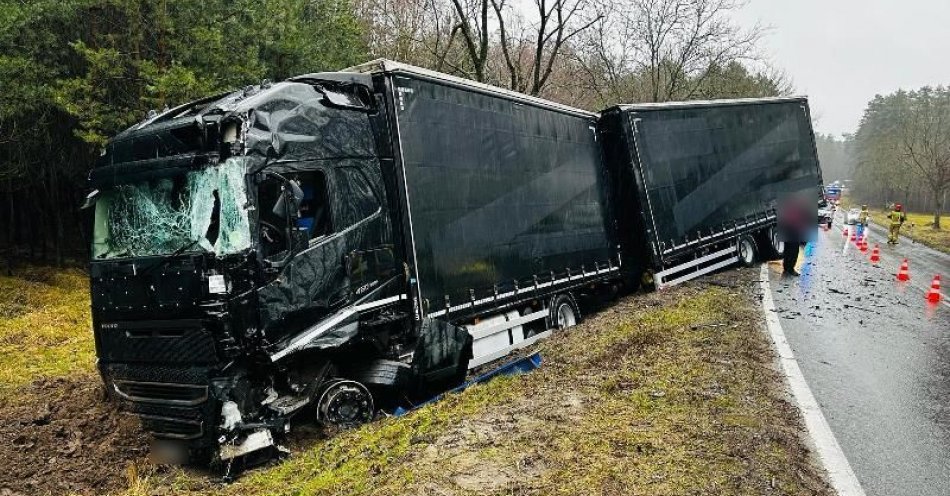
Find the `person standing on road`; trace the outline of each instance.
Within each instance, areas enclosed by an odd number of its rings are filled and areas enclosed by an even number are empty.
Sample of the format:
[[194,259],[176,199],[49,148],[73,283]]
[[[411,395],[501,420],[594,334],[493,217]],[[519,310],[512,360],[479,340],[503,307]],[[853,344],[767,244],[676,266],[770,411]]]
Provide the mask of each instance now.
[[869,221],[869,213],[867,205],[862,205],[862,209],[858,217],[857,224],[857,236],[864,236],[864,230],[867,225]]
[[777,227],[784,243],[783,260],[783,274],[787,276],[796,276],[800,275],[795,269],[801,245],[807,241],[810,230],[817,225],[817,213],[814,200],[810,209],[808,199],[798,195],[786,199],[780,203],[778,212]]
[[900,228],[906,220],[906,215],[902,210],[902,204],[896,204],[893,211],[887,216],[890,221],[890,227],[888,240],[888,244],[892,244],[895,245],[899,243]]

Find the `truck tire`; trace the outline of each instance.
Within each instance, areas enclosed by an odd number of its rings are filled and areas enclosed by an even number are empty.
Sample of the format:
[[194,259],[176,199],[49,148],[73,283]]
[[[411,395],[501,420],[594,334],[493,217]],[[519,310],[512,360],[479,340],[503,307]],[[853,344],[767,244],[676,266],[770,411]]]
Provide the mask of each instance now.
[[562,293],[554,297],[550,306],[549,323],[549,328],[555,330],[560,330],[568,328],[575,325],[580,322],[580,313],[575,300],[570,294]]
[[768,260],[776,260],[781,259],[784,253],[784,242],[780,240],[780,236],[777,228],[773,227],[761,232],[760,243],[759,245],[761,248],[760,252],[764,254],[764,258]]
[[371,421],[375,414],[375,409],[372,395],[364,385],[356,381],[340,379],[328,381],[323,387],[316,404],[318,421],[323,425],[341,428],[352,428]]
[[758,260],[758,248],[756,243],[752,236],[744,235],[739,238],[738,243],[738,249],[739,263],[745,267],[753,267]]

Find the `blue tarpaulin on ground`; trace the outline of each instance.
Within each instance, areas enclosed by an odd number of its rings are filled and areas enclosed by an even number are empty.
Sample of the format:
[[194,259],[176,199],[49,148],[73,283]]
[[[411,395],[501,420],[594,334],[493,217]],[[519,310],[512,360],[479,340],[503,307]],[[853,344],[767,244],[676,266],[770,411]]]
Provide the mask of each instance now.
[[411,411],[439,400],[447,394],[459,392],[475,384],[486,382],[495,377],[501,375],[512,375],[524,373],[532,371],[540,367],[542,359],[539,352],[532,354],[532,355],[515,360],[505,364],[495,369],[466,382],[459,386],[426,401],[408,408],[398,407],[393,413],[394,416],[401,416]]

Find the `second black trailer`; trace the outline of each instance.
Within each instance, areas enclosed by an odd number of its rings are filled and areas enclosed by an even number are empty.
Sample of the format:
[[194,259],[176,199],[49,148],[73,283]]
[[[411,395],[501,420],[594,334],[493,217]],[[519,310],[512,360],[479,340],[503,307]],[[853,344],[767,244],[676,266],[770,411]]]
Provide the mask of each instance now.
[[776,228],[778,202],[788,195],[813,195],[816,208],[821,195],[822,181],[807,98],[789,97],[627,105],[613,107],[602,112],[598,126],[609,176],[611,207],[624,263],[632,278],[642,273],[644,281],[662,287],[676,284],[735,263],[751,264],[756,260],[781,255],[784,245]]

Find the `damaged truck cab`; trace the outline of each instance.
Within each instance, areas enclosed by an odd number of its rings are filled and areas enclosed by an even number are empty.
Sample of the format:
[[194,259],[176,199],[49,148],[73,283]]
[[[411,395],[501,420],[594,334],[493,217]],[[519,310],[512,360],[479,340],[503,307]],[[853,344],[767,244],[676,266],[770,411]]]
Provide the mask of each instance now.
[[419,340],[404,311],[392,303],[405,300],[407,275],[392,229],[392,215],[380,163],[389,151],[386,109],[369,76],[354,74],[320,74],[250,87],[155,114],[111,140],[90,177],[94,215],[91,279],[93,321],[99,369],[109,391],[142,419],[143,427],[178,457],[220,462],[274,445],[274,435],[287,431],[289,419],[307,404],[314,421],[344,426],[371,420],[378,402],[405,390],[420,366],[449,370],[452,377],[467,366],[465,331],[444,329],[440,360],[424,364],[398,361],[413,354]]

